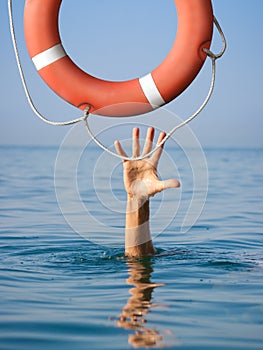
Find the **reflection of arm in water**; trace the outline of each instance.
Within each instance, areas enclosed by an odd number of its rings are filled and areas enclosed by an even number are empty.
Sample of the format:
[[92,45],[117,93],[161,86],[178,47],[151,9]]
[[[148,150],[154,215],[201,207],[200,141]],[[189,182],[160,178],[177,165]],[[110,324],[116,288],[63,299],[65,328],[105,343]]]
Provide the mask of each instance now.
[[118,322],[118,326],[127,330],[135,331],[129,335],[129,343],[133,345],[135,348],[144,347],[154,347],[161,346],[164,340],[163,336],[155,329],[146,326],[146,315],[150,312],[152,307],[155,306],[151,301],[153,292],[156,287],[163,286],[163,284],[157,284],[151,282],[152,265],[151,260],[138,261],[134,260],[135,261],[128,261],[127,263],[129,267],[129,277],[126,284],[133,285],[129,292],[130,296],[127,303],[123,309]]
[[[126,224],[125,237],[125,253],[129,256],[142,256],[154,254],[155,250],[152,242],[149,224],[149,198],[162,190],[169,188],[175,188],[181,186],[178,181],[173,179],[160,181],[157,175],[157,166],[163,150],[163,145],[152,156],[142,160],[123,160],[124,178],[124,184],[127,195]],[[148,130],[143,150],[141,156],[151,152],[154,135],[154,128],[150,127]],[[138,157],[140,153],[139,132],[139,128],[133,128],[133,157]],[[117,151],[120,155],[127,156],[119,141],[115,141],[115,146]],[[157,142],[158,144],[165,138],[165,133],[161,132]]]

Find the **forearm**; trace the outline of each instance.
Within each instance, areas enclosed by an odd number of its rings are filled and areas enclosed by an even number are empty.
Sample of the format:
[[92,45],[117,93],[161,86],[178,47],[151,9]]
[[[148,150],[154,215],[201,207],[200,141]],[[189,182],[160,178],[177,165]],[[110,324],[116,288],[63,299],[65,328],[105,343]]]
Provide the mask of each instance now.
[[127,200],[126,217],[125,242],[125,251],[126,255],[131,256],[142,256],[154,254],[155,250],[152,243],[150,230],[149,219],[150,214],[149,205],[149,199],[133,197],[128,196]]

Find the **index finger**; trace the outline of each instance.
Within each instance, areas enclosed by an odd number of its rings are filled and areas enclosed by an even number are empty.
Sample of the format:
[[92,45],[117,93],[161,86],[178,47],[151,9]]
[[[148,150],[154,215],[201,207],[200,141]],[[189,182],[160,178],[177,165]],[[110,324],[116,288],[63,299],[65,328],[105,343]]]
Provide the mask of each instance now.
[[[115,147],[116,150],[119,155],[126,157],[128,157],[128,156],[124,150],[123,149],[119,141],[120,140],[116,140],[114,143]],[[125,161],[124,159],[123,161]]]

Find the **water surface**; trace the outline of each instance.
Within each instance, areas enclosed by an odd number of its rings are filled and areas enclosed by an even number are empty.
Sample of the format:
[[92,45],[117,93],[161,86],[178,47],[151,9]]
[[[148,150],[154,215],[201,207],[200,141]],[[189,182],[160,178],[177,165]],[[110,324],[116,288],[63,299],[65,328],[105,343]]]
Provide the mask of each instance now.
[[[0,286],[0,349],[122,349],[164,347],[186,349],[263,349],[263,249],[262,235],[263,231],[262,150],[207,149],[205,152],[208,164],[209,184],[207,199],[202,215],[187,233],[181,233],[178,229],[182,208],[168,225],[168,215],[159,215],[159,197],[153,199],[153,230],[161,224],[165,227],[162,234],[156,236],[155,243],[159,253],[154,257],[142,259],[128,259],[123,256],[122,236],[112,242],[106,235],[124,230],[124,212],[110,211],[103,201],[111,200],[111,196],[116,196],[121,204],[126,202],[121,180],[121,167],[116,167],[111,176],[112,190],[108,192],[103,189],[104,179],[108,177],[108,169],[97,184],[97,191],[103,193],[105,197],[99,200],[97,192],[93,189],[90,176],[86,177],[101,153],[95,148],[89,148],[90,165],[80,167],[78,176],[81,199],[97,220],[88,223],[87,231],[92,238],[101,233],[105,239],[105,245],[101,245],[76,233],[64,218],[57,203],[54,181],[54,172],[57,147],[23,147],[1,147],[0,181],[1,185]],[[179,193],[171,192],[166,199],[171,209]],[[188,178],[178,157],[177,164],[182,181]],[[85,213],[81,213],[77,220],[84,220]],[[187,193],[187,186],[182,187]],[[99,226],[105,224],[104,230]]]

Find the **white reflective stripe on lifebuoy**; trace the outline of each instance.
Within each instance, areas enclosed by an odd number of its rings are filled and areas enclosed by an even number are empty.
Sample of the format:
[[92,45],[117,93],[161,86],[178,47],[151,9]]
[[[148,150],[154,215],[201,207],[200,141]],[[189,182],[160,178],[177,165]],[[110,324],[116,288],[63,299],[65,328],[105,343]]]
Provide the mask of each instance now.
[[146,75],[140,78],[139,77],[139,82],[144,94],[152,108],[154,109],[159,107],[166,103],[162,97],[155,83],[151,74],[152,73],[150,73]]
[[66,56],[68,56],[67,55],[62,45],[60,44],[58,44],[38,54],[32,58],[32,60],[35,66],[38,71],[43,68]]

